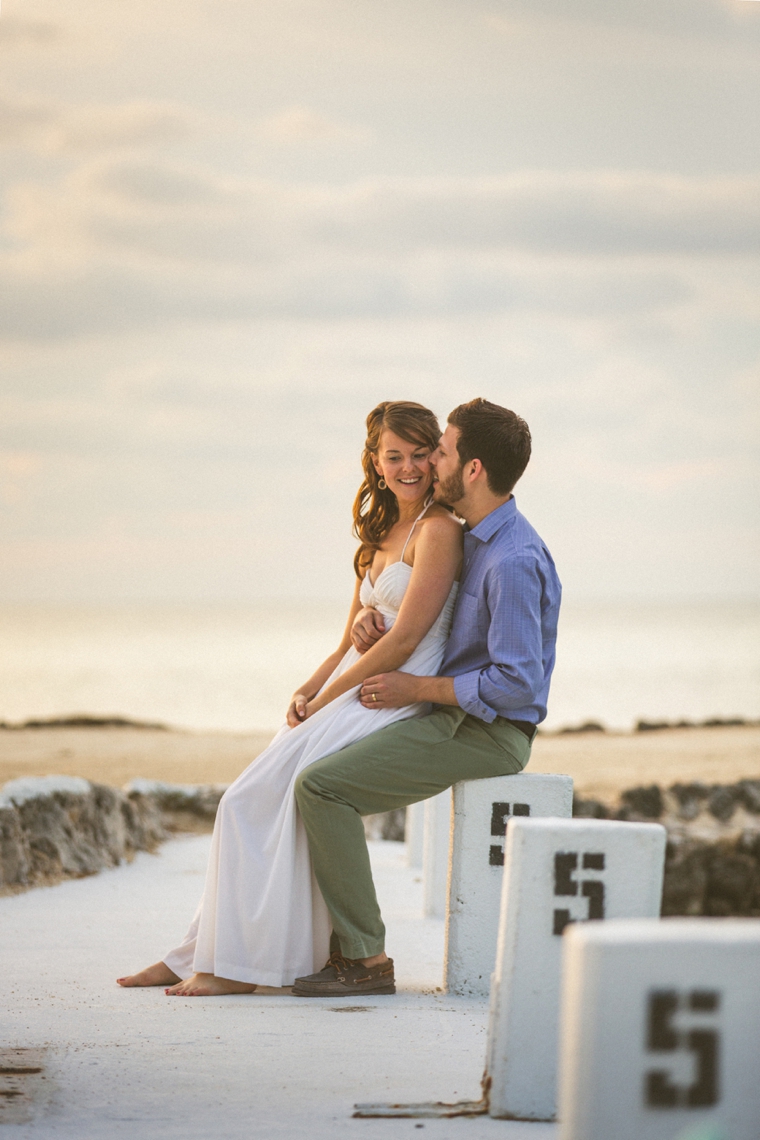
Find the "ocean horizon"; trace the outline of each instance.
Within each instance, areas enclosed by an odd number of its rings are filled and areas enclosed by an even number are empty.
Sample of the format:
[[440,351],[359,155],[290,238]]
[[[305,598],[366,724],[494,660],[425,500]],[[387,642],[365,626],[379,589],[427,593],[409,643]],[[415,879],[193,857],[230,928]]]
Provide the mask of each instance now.
[[[12,723],[72,715],[117,716],[194,730],[273,731],[282,723],[290,695],[341,639],[346,607],[332,601],[275,601],[248,603],[0,604],[0,720]],[[562,610],[556,665],[545,728],[555,730],[594,721],[611,730],[629,730],[639,721],[670,722],[760,718],[760,600],[691,602],[565,602]]]

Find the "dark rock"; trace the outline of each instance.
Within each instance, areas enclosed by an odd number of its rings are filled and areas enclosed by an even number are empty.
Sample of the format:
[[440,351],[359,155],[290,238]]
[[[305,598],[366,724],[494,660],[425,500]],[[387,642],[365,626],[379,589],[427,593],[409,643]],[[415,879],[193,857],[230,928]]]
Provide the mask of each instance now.
[[151,797],[135,793],[127,795],[122,801],[121,805],[130,851],[153,851],[169,837],[160,808]]
[[152,850],[167,836],[159,807],[147,797],[127,796],[119,790],[72,777],[45,777],[36,779],[12,781],[0,795],[0,892],[94,874],[107,867],[117,865],[138,850]]
[[126,727],[130,728],[168,731],[168,727],[164,724],[159,722],[146,722],[119,716],[96,716],[84,714],[75,714],[60,717],[31,719],[18,724],[0,723],[0,728],[9,730],[17,729],[78,728],[115,728]]
[[752,780],[749,779],[741,781],[735,785],[738,799],[748,811],[756,814],[760,814],[760,780]]
[[760,832],[743,832],[737,844],[737,850],[750,855],[760,864]]
[[704,914],[704,903],[708,879],[708,868],[709,846],[687,841],[679,843],[669,842],[666,849],[665,872],[663,889],[662,916],[697,916]]
[[708,877],[704,905],[704,914],[710,916],[748,916],[760,914],[760,868],[756,859],[750,855],[737,850],[734,845],[722,843],[714,846],[708,859]]
[[366,838],[375,841],[380,840],[403,841],[405,834],[405,808],[399,808],[387,812],[374,814],[364,817],[364,827]]
[[579,726],[568,726],[561,728],[556,735],[586,733],[606,733],[606,728],[598,722],[589,721],[584,723]]
[[634,730],[638,732],[663,730],[677,728],[705,728],[751,726],[759,722],[735,717],[733,718],[711,718],[700,722],[696,722],[684,719],[672,722],[664,721],[653,721],[639,720]]
[[639,818],[650,819],[659,819],[664,809],[664,804],[662,792],[656,784],[646,787],[639,787],[623,792],[621,796],[621,806],[617,816],[621,819]]
[[107,786],[91,784],[88,791],[79,794],[61,789],[42,796],[26,798],[17,808],[22,829],[28,839],[31,856],[32,877],[41,880],[62,877],[78,877],[95,873],[107,866],[117,865],[124,856],[127,848],[124,820],[121,810],[121,794]]
[[573,817],[582,818],[607,819],[610,813],[606,805],[600,801],[595,799],[583,799],[575,796],[573,800]]
[[737,804],[737,800],[741,798],[741,794],[734,786],[723,786],[717,785],[711,791],[708,806],[710,811],[714,817],[722,822],[726,822],[731,818]]
[[693,820],[701,811],[704,803],[710,794],[710,790],[707,786],[700,783],[692,783],[687,785],[681,784],[673,784],[669,790],[678,802],[678,816],[684,820]]
[[30,856],[28,840],[22,830],[18,813],[12,806],[0,807],[0,892],[9,888],[20,888],[28,883],[30,871]]
[[383,820],[380,831],[382,840],[401,842],[405,839],[405,808],[397,808],[383,814]]
[[666,857],[662,912],[663,916],[700,915],[716,917],[739,916],[760,916],[760,834],[744,834],[737,840],[723,840],[708,842],[687,838],[668,842]]
[[171,832],[208,831],[212,829],[219,803],[226,789],[226,785],[174,785],[142,779],[135,779],[125,789],[128,799],[144,805],[151,804],[158,813],[162,826]]

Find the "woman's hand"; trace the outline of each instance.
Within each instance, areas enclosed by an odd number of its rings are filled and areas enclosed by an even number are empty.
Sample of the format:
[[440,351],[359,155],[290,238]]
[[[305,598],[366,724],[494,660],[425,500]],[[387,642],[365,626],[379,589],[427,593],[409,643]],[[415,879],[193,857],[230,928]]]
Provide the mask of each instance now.
[[306,719],[308,714],[307,710],[308,702],[307,698],[304,693],[298,692],[293,697],[290,705],[287,711],[286,718],[287,724],[291,727],[295,727],[301,723]]
[[368,678],[362,684],[359,696],[362,705],[367,709],[376,710],[382,708],[401,707],[424,701],[439,705],[458,706],[453,677],[424,677],[397,670]]
[[350,637],[355,649],[362,655],[369,649],[385,634],[386,630],[384,617],[379,611],[371,607],[363,607],[357,614],[350,631]]
[[402,707],[416,702],[419,698],[418,693],[420,678],[402,671],[393,671],[368,678],[363,682],[360,693],[361,704],[367,709],[376,710],[382,708]]

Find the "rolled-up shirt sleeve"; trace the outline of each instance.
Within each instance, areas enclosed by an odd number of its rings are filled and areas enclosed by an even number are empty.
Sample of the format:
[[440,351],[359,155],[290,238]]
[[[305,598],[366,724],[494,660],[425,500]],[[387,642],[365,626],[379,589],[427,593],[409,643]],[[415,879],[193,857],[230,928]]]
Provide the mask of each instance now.
[[454,689],[459,706],[488,724],[498,716],[510,717],[511,713],[534,703],[544,683],[541,603],[544,583],[536,559],[521,553],[489,569],[486,581],[483,601],[487,609],[488,632],[487,637],[489,664],[482,668],[454,676]]

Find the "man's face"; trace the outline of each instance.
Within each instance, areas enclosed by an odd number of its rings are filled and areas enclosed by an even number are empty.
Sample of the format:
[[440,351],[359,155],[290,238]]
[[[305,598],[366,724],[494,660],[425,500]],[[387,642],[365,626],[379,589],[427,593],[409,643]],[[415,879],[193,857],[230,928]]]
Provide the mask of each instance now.
[[434,470],[434,497],[436,501],[444,503],[455,508],[465,497],[465,490],[462,477],[462,467],[456,445],[460,433],[459,429],[449,424],[443,434],[435,451],[430,455],[429,462]]

